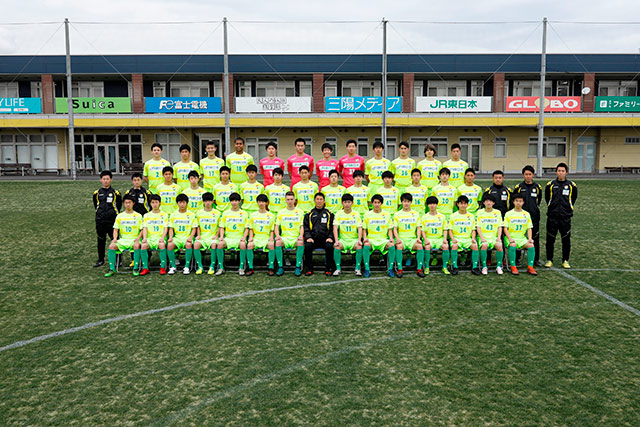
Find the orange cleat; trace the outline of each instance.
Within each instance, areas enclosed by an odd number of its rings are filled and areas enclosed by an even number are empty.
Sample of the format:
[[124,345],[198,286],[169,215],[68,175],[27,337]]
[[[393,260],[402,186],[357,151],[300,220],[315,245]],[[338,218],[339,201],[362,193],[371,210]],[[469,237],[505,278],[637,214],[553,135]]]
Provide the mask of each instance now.
[[528,274],[535,276],[539,275],[538,274],[534,268],[533,266],[528,266],[527,271]]
[[149,274],[150,273],[149,269],[142,269],[140,272],[140,276],[144,276]]
[[519,275],[519,272],[517,267],[515,266],[511,266],[510,268],[510,272],[514,275]]

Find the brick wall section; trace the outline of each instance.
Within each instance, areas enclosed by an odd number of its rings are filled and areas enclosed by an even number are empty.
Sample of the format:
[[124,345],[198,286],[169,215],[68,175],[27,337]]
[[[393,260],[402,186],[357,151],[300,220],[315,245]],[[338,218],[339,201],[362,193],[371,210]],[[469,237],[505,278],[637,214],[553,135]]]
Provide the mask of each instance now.
[[320,113],[324,112],[324,73],[314,73],[313,76],[312,88],[313,98],[313,112]]
[[42,101],[42,110],[44,114],[55,114],[55,95],[53,82],[52,75],[48,74],[42,74],[41,77]]
[[493,111],[497,113],[504,112],[504,103],[505,95],[504,91],[505,75],[504,73],[495,73],[494,76],[493,107]]
[[583,104],[583,112],[591,113],[594,112],[595,100],[595,73],[584,73],[583,82],[583,87],[589,87],[592,91],[588,94],[583,96],[582,100]]
[[403,104],[402,111],[405,113],[410,113],[414,112],[414,87],[415,73],[404,73],[403,78],[403,92],[402,90],[403,98]]
[[134,114],[140,114],[144,113],[145,109],[144,101],[143,82],[143,78],[142,74],[132,74],[132,110]]

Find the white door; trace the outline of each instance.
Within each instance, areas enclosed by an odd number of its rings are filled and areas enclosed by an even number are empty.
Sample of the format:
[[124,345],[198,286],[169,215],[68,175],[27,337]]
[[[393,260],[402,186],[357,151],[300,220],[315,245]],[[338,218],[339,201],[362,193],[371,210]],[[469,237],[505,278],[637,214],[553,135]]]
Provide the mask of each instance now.
[[31,164],[32,168],[37,169],[44,169],[44,149],[42,145],[31,145]]
[[586,173],[593,173],[595,164],[595,143],[587,142],[578,142],[577,147],[577,164],[576,171]]
[[461,159],[467,162],[471,168],[472,168],[476,171],[480,171],[481,159],[481,142],[460,142],[461,150]]
[[55,145],[45,145],[45,167],[49,169],[57,169],[58,165],[57,146]]

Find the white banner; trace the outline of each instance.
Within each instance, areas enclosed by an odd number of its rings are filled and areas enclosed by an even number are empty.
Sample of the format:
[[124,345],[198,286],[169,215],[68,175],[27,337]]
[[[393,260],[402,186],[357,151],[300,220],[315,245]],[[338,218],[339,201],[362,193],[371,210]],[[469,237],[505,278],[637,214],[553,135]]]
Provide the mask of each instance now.
[[415,112],[459,112],[463,113],[484,112],[492,112],[492,97],[415,97]]
[[235,111],[249,113],[306,113],[312,111],[312,97],[235,97]]

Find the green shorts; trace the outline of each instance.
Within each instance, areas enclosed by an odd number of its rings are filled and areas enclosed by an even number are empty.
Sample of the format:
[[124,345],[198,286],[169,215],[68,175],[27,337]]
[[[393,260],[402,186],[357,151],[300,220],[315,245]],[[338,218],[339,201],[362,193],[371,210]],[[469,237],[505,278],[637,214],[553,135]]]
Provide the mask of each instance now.
[[201,237],[196,241],[199,241],[202,246],[201,250],[202,249],[206,250],[212,248],[217,249],[218,239],[213,237],[207,237],[203,238]]
[[179,236],[174,236],[173,238],[173,242],[178,250],[181,250],[186,248],[186,242],[189,236],[183,236],[185,237]]
[[377,250],[382,254],[386,254],[389,250],[385,246],[389,243],[389,239],[379,240],[373,240],[369,239],[369,240],[371,247],[371,253],[372,253]]
[[[491,238],[487,239],[486,238],[487,244],[487,250],[490,250],[495,248],[496,240],[497,239]],[[477,238],[477,243],[479,248],[481,247],[482,243],[480,238]]]
[[268,246],[269,236],[254,236],[253,240],[254,246],[255,244],[254,250],[258,250],[260,249],[264,251],[264,252],[268,252],[269,251]]
[[417,252],[413,249],[414,246],[419,240],[414,237],[406,238],[402,238],[404,237],[400,236],[400,240],[404,246],[404,250],[408,250],[412,253],[413,253]]
[[[528,242],[528,238],[526,237],[522,237],[516,238],[512,237],[516,244],[516,248],[518,249],[522,249]],[[509,248],[509,242],[505,236],[505,246]]]
[[116,243],[118,248],[118,250],[117,251],[121,253],[125,251],[133,251],[133,247],[135,239],[136,238],[131,238],[127,239],[118,239]]
[[355,239],[344,239],[340,238],[338,243],[342,244],[343,248],[341,252],[344,253],[352,253],[356,251],[355,247],[359,240]]
[[462,249],[467,250],[471,249],[472,241],[469,237],[469,239],[463,239],[457,238],[458,250]]
[[225,245],[225,249],[232,249],[239,250],[239,245],[241,238],[239,237],[237,238],[224,236]]
[[427,238],[427,240],[430,244],[431,246],[431,250],[440,250],[444,242],[444,238],[443,237],[441,238]]
[[286,249],[295,249],[297,246],[298,237],[296,236],[281,236],[281,238],[283,243],[283,247]]
[[159,244],[161,241],[164,242],[164,240],[162,240],[162,236],[153,236],[151,237],[147,237],[147,244],[149,245],[149,249],[152,250],[159,250]]

